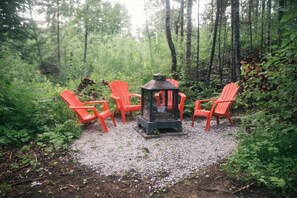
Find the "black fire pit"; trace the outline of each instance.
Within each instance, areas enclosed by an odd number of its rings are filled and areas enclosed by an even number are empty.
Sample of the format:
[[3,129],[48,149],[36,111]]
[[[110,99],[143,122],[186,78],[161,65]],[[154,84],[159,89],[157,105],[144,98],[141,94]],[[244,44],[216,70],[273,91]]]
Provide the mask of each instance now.
[[[138,127],[144,129],[147,135],[156,135],[156,133],[169,132],[182,132],[182,126],[181,122],[179,118],[178,103],[178,95],[179,89],[175,86],[166,80],[166,75],[154,74],[154,80],[149,81],[149,82],[141,87],[141,115],[137,119]],[[168,100],[172,100],[172,108],[168,108]],[[164,100],[162,104],[157,101]],[[162,94],[163,98],[160,97]]]

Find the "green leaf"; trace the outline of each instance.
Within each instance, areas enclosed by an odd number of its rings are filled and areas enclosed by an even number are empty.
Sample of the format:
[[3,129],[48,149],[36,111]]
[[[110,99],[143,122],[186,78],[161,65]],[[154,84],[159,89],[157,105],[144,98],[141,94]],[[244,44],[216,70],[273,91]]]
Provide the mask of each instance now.
[[283,178],[271,177],[269,178],[273,185],[274,184],[276,186],[281,188],[285,186],[286,184],[285,180]]

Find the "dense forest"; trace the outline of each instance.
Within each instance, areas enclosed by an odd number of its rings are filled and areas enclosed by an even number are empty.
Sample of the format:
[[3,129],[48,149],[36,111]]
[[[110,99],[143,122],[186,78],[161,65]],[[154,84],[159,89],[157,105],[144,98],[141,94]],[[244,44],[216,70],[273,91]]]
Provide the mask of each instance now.
[[[240,130],[239,135],[240,143],[235,153],[229,157],[224,167],[229,174],[242,180],[253,181],[270,189],[277,195],[291,197],[297,193],[297,78],[297,2],[293,0],[208,0],[204,12],[199,12],[202,0],[167,0],[145,1],[145,9],[146,21],[143,27],[134,32],[131,28],[130,15],[123,4],[100,0],[0,0],[0,88],[0,143],[2,151],[14,147],[23,148],[34,140],[40,147],[53,150],[67,149],[67,145],[80,136],[82,129],[77,123],[76,118],[61,99],[59,94],[64,88],[75,90],[82,98],[93,99],[109,99],[108,82],[117,79],[127,81],[132,92],[140,93],[139,87],[149,81],[155,73],[163,73],[180,81],[180,88],[187,96],[185,111],[185,117],[191,117],[195,100],[216,96],[227,82],[236,82],[242,87],[232,108],[234,113],[239,114]],[[92,83],[86,85],[82,79],[90,79]],[[115,104],[110,100],[110,107],[115,109]]]

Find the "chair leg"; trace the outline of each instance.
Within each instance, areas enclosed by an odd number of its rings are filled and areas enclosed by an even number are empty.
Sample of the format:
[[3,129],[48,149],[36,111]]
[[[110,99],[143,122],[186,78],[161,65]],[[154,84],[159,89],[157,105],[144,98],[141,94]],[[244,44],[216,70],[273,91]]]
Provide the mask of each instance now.
[[122,123],[125,124],[126,124],[126,116],[125,111],[121,110]]
[[113,115],[111,114],[110,116],[113,122],[114,126],[118,126],[116,124],[116,122]]
[[217,116],[215,116],[217,125],[219,125],[219,117]]
[[234,122],[232,120],[230,116],[226,116],[229,121],[232,127],[233,125],[234,127]]
[[192,122],[192,128],[194,125],[195,119],[195,115],[193,115]]
[[211,116],[208,116],[207,118],[205,131],[207,132],[209,130],[210,126]]
[[183,121],[183,112],[184,111],[180,110],[180,121]]
[[108,129],[104,120],[102,117],[99,117],[99,121],[103,129],[103,130],[105,133],[108,132]]

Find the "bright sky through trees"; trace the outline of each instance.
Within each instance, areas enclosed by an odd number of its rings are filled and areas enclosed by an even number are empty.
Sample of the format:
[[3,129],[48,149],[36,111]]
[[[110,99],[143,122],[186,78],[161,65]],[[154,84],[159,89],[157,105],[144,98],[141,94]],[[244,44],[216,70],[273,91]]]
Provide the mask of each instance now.
[[[145,16],[144,5],[147,0],[110,0],[108,1],[114,2],[118,2],[124,5],[127,9],[131,18],[131,22],[133,31],[134,31],[138,28],[142,28],[142,27],[145,22]],[[193,21],[197,21],[197,12],[198,8],[197,6],[197,2],[194,2],[193,6],[193,10],[192,15]],[[205,9],[205,5],[210,1],[208,0],[199,0],[200,2],[200,15]],[[177,4],[173,1],[171,1],[172,7],[178,8],[179,5],[174,5],[172,4]]]

